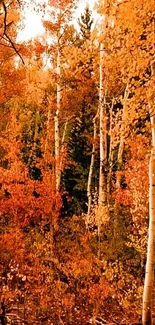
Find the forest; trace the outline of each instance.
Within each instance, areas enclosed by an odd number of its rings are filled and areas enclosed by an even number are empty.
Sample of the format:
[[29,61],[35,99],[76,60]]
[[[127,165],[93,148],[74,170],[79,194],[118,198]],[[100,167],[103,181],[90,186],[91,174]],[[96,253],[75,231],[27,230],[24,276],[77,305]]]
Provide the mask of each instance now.
[[[154,0],[97,0],[92,11],[91,2],[84,1],[83,10],[77,18],[78,0],[0,0],[0,325],[155,325],[155,300],[154,277],[155,251],[155,4]],[[24,16],[29,5],[40,18],[44,31],[41,35],[25,40],[18,37],[19,33],[24,27]]]

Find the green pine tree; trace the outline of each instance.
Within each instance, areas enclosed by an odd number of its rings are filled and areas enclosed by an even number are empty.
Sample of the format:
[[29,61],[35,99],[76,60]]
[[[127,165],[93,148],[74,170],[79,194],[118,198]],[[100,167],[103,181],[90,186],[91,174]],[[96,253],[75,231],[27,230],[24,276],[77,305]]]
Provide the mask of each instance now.
[[[97,90],[94,84],[91,85],[92,89],[89,89],[89,104],[86,97],[81,102],[71,129],[68,144],[68,152],[70,160],[74,162],[72,166],[64,171],[63,176],[64,186],[68,194],[66,197],[65,194],[63,200],[64,206],[62,210],[62,214],[67,215],[71,215],[75,214],[80,216],[82,212],[87,212],[87,185],[90,162],[91,158],[92,144],[90,140],[91,136],[93,136],[93,118],[96,114],[97,94]],[[86,41],[90,39],[91,35],[91,29],[93,21],[91,17],[91,11],[87,5],[84,12],[79,20],[80,33],[77,39],[77,46],[80,47],[84,46]],[[92,78],[92,74],[93,66],[92,64],[93,60],[91,56],[84,62],[80,62],[79,66],[83,68],[83,74],[86,78],[86,82]],[[73,199],[68,201],[65,199],[68,197]],[[94,185],[96,181],[94,176]]]
[[89,6],[88,4],[85,8],[84,15],[83,13],[78,21],[78,22],[80,29],[80,34],[82,37],[83,41],[90,39],[91,34],[91,30],[93,22],[93,20],[91,16],[92,13],[89,7]]

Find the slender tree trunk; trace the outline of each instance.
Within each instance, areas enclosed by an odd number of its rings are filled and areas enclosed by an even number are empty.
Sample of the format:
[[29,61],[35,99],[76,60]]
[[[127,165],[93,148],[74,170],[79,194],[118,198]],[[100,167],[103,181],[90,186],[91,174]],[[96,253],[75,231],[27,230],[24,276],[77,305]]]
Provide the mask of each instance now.
[[106,200],[106,189],[105,191],[106,186],[104,170],[105,165],[106,161],[107,145],[107,139],[106,120],[106,108],[104,100],[103,89],[103,71],[102,73],[103,65],[103,52],[104,54],[103,48],[103,44],[101,44],[100,47],[100,76],[99,95],[99,104],[100,124],[100,163],[99,182],[99,206],[101,206],[105,204]]
[[[118,152],[118,156],[117,160],[118,164],[118,171],[122,170],[121,169],[122,164],[123,160],[123,154],[125,141],[126,129],[127,119],[128,113],[128,109],[126,103],[126,102],[128,98],[128,86],[127,84],[124,96],[124,103],[122,116],[122,120],[120,134],[120,140]],[[120,173],[118,173],[117,176],[116,181],[116,185],[118,189],[120,186],[121,180]]]
[[67,130],[68,122],[68,118],[67,121],[65,123],[62,137],[61,141],[61,145],[59,159],[59,166],[58,181],[59,186],[60,188],[61,178],[63,167],[64,160],[65,156],[64,158],[65,152],[64,150],[65,146],[65,141]]
[[94,167],[95,159],[95,153],[97,133],[97,124],[96,126],[97,113],[96,116],[95,116],[93,121],[94,127],[93,142],[91,158],[90,166],[89,171],[88,179],[87,192],[88,204],[87,221],[87,226],[89,222],[89,217],[91,212],[92,198],[92,190],[91,192],[92,184],[92,179]]
[[105,222],[107,215],[107,190],[106,168],[107,162],[107,121],[106,106],[105,95],[103,91],[103,56],[104,52],[103,45],[102,43],[100,46],[100,75],[99,96],[99,126],[100,132],[99,130],[100,144],[100,159],[99,180],[99,195],[98,206],[97,215],[98,237],[98,258],[100,258],[101,252],[101,227],[104,222]]
[[64,154],[64,144],[67,130],[68,122],[68,118],[67,121],[65,123],[63,132],[62,139],[60,139],[59,120],[59,115],[61,107],[61,85],[60,81],[61,77],[61,64],[60,60],[61,60],[60,50],[58,46],[57,59],[57,108],[55,116],[55,161],[55,166],[56,186],[56,192],[58,193],[60,189],[61,177],[63,164]]
[[109,146],[109,164],[112,160],[113,162],[113,151],[112,153],[113,147],[113,142],[112,131],[113,115],[114,99],[113,99],[111,104],[110,107],[110,120],[109,135],[110,139]]
[[149,222],[149,230],[148,239],[147,260],[146,264],[145,281],[144,285],[143,302],[143,312],[142,319],[143,325],[151,325],[153,324],[152,317],[152,292],[154,276],[155,251],[155,116],[151,116],[152,138],[152,148],[150,157],[149,168]]
[[[119,190],[121,186],[121,172],[123,161],[123,154],[125,142],[125,138],[127,134],[127,128],[128,110],[127,104],[128,94],[128,86],[127,84],[125,91],[123,103],[123,108],[121,124],[120,133],[120,141],[118,151],[117,160],[118,166],[116,176],[116,189]],[[118,223],[119,213],[120,204],[116,199],[114,207],[114,220],[113,227],[114,234],[113,232],[114,242],[114,248],[116,251],[117,252],[118,227]]]
[[60,143],[59,126],[59,117],[61,102],[61,90],[60,79],[61,75],[60,64],[60,50],[58,46],[57,59],[57,108],[55,116],[55,153],[55,167],[56,185],[56,192],[58,192],[60,187],[60,165],[60,160],[59,162],[60,156]]
[[111,104],[110,107],[110,118],[109,135],[109,149],[108,162],[109,168],[107,178],[107,197],[108,205],[110,204],[110,200],[111,184],[112,169],[113,159],[113,142],[112,129],[113,117],[113,113],[114,99],[113,99]]

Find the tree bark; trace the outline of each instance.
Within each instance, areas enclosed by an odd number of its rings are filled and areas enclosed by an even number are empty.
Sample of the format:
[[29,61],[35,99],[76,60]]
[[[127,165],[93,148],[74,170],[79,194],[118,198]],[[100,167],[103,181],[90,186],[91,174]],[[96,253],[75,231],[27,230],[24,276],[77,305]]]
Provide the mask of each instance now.
[[105,175],[104,170],[107,157],[106,158],[107,150],[107,143],[106,116],[106,109],[103,92],[103,71],[102,73],[103,65],[103,44],[101,44],[100,47],[100,76],[99,95],[99,105],[100,125],[100,163],[99,182],[99,206],[101,206],[105,204],[106,200],[106,186]]
[[[120,142],[118,152],[118,156],[117,160],[118,164],[118,171],[120,171],[122,165],[123,159],[123,154],[125,139],[126,131],[127,119],[128,113],[128,109],[126,103],[126,102],[128,98],[128,86],[127,84],[124,96],[124,103],[123,107],[122,120],[120,134]],[[121,178],[119,173],[118,172],[116,180],[116,185],[118,189],[120,186]]]
[[94,127],[93,142],[91,158],[90,166],[89,171],[88,179],[87,192],[88,203],[87,222],[87,226],[89,222],[89,217],[91,212],[92,200],[92,193],[91,189],[92,185],[92,179],[94,166],[95,160],[95,152],[97,136],[97,124],[96,126],[97,113],[96,116],[95,116],[93,121]]
[[55,120],[55,168],[56,186],[56,192],[59,192],[60,184],[60,160],[60,143],[59,126],[59,117],[61,102],[61,92],[60,79],[61,75],[60,64],[60,50],[58,45],[57,60],[57,108],[54,120]]
[[113,140],[112,129],[113,117],[113,113],[114,99],[112,99],[112,103],[111,103],[109,112],[110,118],[109,123],[110,121],[109,132],[109,147],[108,162],[109,168],[107,178],[107,199],[108,205],[110,205],[110,201],[111,187],[111,180],[112,172],[113,156]]
[[152,317],[152,292],[154,276],[155,251],[155,116],[151,117],[152,139],[152,148],[150,157],[149,168],[149,222],[148,244],[147,253],[147,260],[146,264],[145,281],[144,285],[143,302],[143,310],[142,321],[143,325],[151,325],[153,324]]
[[65,123],[62,137],[60,141],[61,147],[60,145],[59,156],[59,167],[58,176],[58,180],[57,180],[59,185],[58,189],[60,188],[61,178],[63,167],[65,151],[64,148],[65,150],[65,141],[67,130],[68,122],[68,118],[67,121]]

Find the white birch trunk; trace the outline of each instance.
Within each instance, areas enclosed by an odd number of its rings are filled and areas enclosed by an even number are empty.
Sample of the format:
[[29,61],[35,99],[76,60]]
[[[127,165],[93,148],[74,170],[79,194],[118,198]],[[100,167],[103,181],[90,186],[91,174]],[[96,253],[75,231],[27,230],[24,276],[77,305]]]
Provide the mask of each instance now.
[[63,168],[64,156],[64,147],[65,139],[67,130],[68,122],[68,118],[67,121],[65,123],[62,137],[61,142],[61,147],[59,151],[59,167],[58,178],[57,180],[59,185],[58,189],[59,189],[61,181],[61,177]]
[[145,280],[144,286],[143,301],[143,310],[142,321],[143,325],[151,325],[153,324],[152,317],[152,292],[154,276],[155,251],[155,116],[151,117],[152,139],[152,148],[150,157],[149,168],[149,229],[148,238],[147,259],[146,265]]
[[64,155],[64,144],[67,130],[68,122],[68,118],[67,121],[65,123],[63,132],[62,139],[60,139],[59,120],[59,115],[61,107],[61,85],[60,81],[61,77],[61,59],[60,50],[58,46],[57,59],[57,108],[54,120],[55,122],[55,166],[56,186],[56,192],[58,193],[60,189],[61,178],[63,165]]
[[56,185],[56,192],[58,192],[60,187],[60,149],[60,143],[59,126],[59,115],[61,104],[61,90],[60,79],[61,75],[60,64],[60,50],[58,47],[57,58],[57,108],[54,120],[55,120],[55,167]]
[[99,182],[99,206],[104,205],[105,201],[106,201],[105,184],[104,165],[106,161],[106,148],[107,144],[106,137],[107,139],[106,120],[106,110],[104,101],[103,88],[103,74],[102,70],[103,66],[103,44],[101,44],[100,47],[100,76],[99,95],[99,106],[100,126],[100,163]]
[[110,107],[110,120],[109,135],[110,139],[109,148],[109,159],[108,157],[109,163],[113,161],[113,151],[112,153],[113,147],[113,140],[112,131],[113,115],[114,99],[113,99],[111,104]]
[[92,194],[91,190],[92,184],[92,179],[94,166],[95,160],[95,150],[96,146],[97,130],[97,126],[96,124],[97,114],[94,118],[93,122],[94,126],[93,143],[92,149],[91,160],[89,171],[88,179],[87,192],[88,204],[87,221],[87,227],[89,223],[89,217],[91,212],[92,200]]
[[109,171],[107,177],[107,200],[109,205],[110,194],[111,182],[112,171],[113,155],[113,138],[112,131],[113,115],[114,99],[113,99],[111,104],[110,107],[110,120],[109,135],[110,139],[109,144],[109,155],[108,159],[109,167]]
[[[118,152],[118,156],[117,160],[119,169],[120,171],[121,167],[123,160],[123,153],[125,141],[126,131],[127,120],[128,114],[128,109],[126,103],[126,102],[128,98],[128,86],[127,84],[124,96],[124,103],[123,108],[122,119],[120,133],[120,140]],[[116,185],[118,189],[120,186],[121,178],[119,173],[118,172],[116,180]]]

